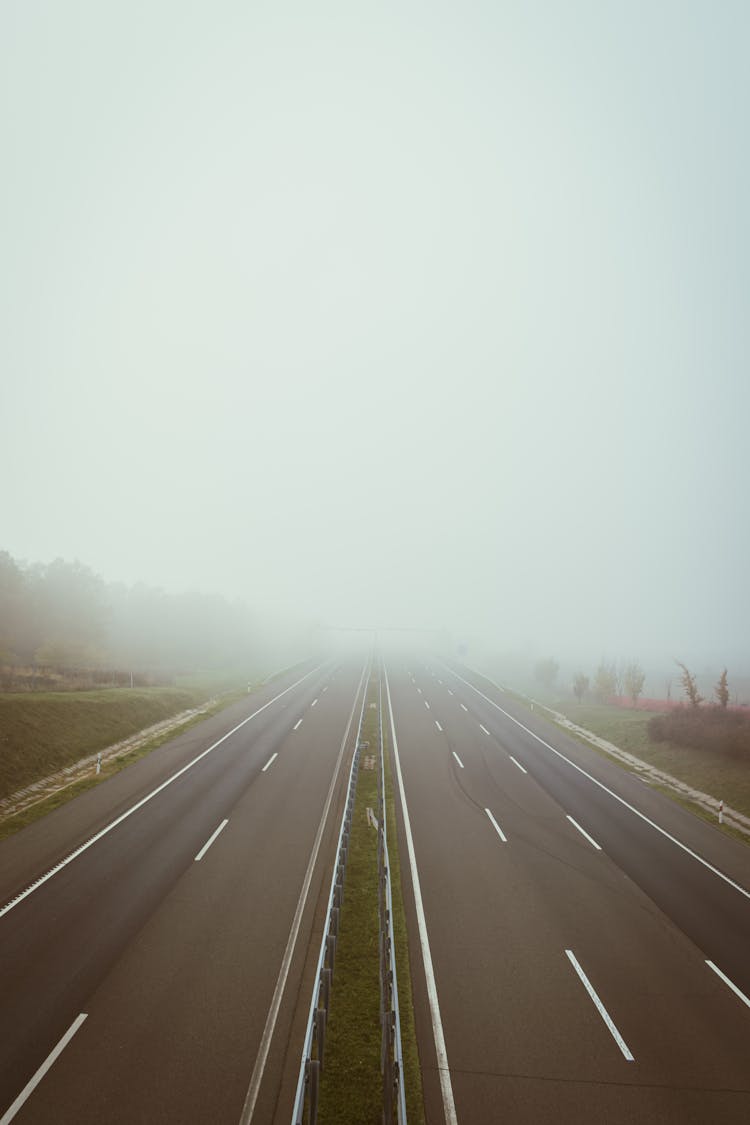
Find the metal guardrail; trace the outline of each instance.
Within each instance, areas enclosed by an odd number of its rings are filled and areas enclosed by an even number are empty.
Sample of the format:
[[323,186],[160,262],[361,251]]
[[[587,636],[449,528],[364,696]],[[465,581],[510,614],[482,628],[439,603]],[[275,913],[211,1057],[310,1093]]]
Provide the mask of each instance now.
[[306,1105],[309,1108],[308,1125],[317,1125],[320,1077],[324,1062],[326,1029],[333,976],[341,907],[343,903],[345,874],[362,743],[361,739],[369,673],[365,682],[358,727],[356,747],[350,770],[346,801],[341,823],[324,928],[303,1049],[292,1121],[293,1125],[303,1125]]
[[383,1078],[383,1125],[403,1125],[407,1123],[400,1020],[393,926],[392,899],[387,839],[382,711],[382,678],[378,679],[378,736],[380,768],[378,774],[378,855],[380,983],[380,1014],[382,1030],[381,1051],[381,1067]]

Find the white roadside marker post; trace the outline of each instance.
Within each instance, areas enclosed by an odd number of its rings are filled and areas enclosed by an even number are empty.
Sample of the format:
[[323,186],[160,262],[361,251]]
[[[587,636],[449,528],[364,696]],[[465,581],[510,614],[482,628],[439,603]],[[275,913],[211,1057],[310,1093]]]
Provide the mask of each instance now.
[[724,799],[720,800],[719,809],[718,820],[720,825],[723,824],[723,800]]
[[98,753],[97,758],[96,771],[96,775],[99,775],[101,771],[101,767],[102,757],[101,753]]

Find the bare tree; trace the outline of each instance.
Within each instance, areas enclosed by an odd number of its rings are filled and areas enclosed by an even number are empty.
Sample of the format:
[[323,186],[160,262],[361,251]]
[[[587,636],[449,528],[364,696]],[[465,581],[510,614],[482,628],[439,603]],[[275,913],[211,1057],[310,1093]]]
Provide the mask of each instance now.
[[681,661],[675,661],[681,670],[681,679],[683,688],[689,699],[691,707],[698,709],[703,698],[698,691],[695,678]]
[[594,681],[594,691],[597,698],[601,703],[605,703],[609,697],[615,694],[617,683],[617,675],[615,663],[608,663],[602,659],[597,669]]
[[634,707],[637,707],[638,698],[642,692],[645,679],[645,673],[637,661],[632,661],[626,666],[624,674],[624,681],[625,689]]
[[725,667],[714,690],[718,702],[722,709],[726,709],[729,701],[729,692],[727,678],[727,670]]
[[574,678],[573,687],[574,694],[580,704],[584,695],[589,690],[589,677],[579,671]]

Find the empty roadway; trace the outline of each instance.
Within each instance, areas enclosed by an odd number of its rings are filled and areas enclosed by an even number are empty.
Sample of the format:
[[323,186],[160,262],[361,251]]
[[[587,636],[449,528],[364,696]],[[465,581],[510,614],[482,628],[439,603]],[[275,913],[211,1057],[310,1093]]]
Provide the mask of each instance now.
[[[0,917],[3,1004],[0,1016],[0,1115],[7,1111],[68,1031],[71,1037],[13,1118],[19,1122],[239,1122],[254,1070],[258,1078],[255,1120],[268,1121],[274,1112],[314,909],[336,831],[336,806],[341,794],[331,786],[337,764],[343,784],[356,730],[356,699],[364,670],[362,664],[333,671],[331,665],[289,672],[226,711],[197,726],[83,796],[0,845],[0,889],[5,904],[99,832],[99,838]],[[296,916],[303,922],[284,990],[276,988]],[[274,995],[282,999],[262,1072],[256,1066]],[[334,799],[322,833],[318,832],[330,792]],[[318,863],[309,867],[318,835],[321,842]],[[310,895],[299,901],[310,868]]]
[[[749,851],[529,711],[483,679],[433,661],[392,661],[388,665],[393,716],[449,1073],[440,1081],[433,1028],[437,1016],[421,961],[417,909],[406,893],[417,1022],[429,1122],[453,1119],[466,1123],[571,1121],[744,1122],[750,1119],[750,1007],[707,963],[709,959],[747,996],[750,941]],[[402,869],[408,870],[402,814]]]

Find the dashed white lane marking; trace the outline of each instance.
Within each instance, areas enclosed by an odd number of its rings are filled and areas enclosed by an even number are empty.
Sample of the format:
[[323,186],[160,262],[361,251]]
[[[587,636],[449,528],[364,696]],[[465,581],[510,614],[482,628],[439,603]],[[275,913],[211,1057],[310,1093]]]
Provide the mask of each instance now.
[[424,701],[426,709],[430,710],[430,704],[426,700]]
[[296,731],[302,724],[303,720],[299,719],[292,729]]
[[500,706],[493,700],[453,670],[449,669],[455,677],[488,702],[497,710],[542,745],[603,791],[689,855],[745,897],[750,900],[750,891],[736,882],[631,804],[582,767],[578,765],[565,755]]
[[464,767],[463,763],[458,755],[454,750],[452,753],[454,758],[455,758],[459,766],[459,767],[463,769]]
[[279,754],[275,751],[272,755],[263,767],[261,772],[266,772],[273,763]]
[[384,668],[386,691],[390,716],[391,735],[409,859],[420,943],[425,973],[428,1000],[446,1125],[457,1125],[457,1119],[451,1081],[449,1063],[440,1013],[439,1003],[425,916],[410,820],[406,799],[395,727],[395,722],[387,670]]
[[491,734],[483,724],[479,724],[480,728],[485,734],[489,736]]
[[468,709],[465,704],[461,703],[460,705],[462,709],[466,712],[468,712]]
[[571,950],[565,949],[566,954],[603,1020],[615,1040],[623,1055],[627,1061],[634,1061],[634,1057],[630,1051],[604,1006]]
[[725,983],[738,997],[749,1009],[750,1007],[750,999],[721,971],[711,960],[707,959],[706,963]]
[[302,683],[322,666],[318,666],[272,698],[243,720],[132,806],[58,863],[0,909],[0,917],[2,917],[44,884],[58,872],[63,869],[169,786],[222,744],[235,733],[277,701]]
[[318,698],[315,698],[312,703],[311,706],[311,708],[317,705],[318,701]]
[[76,1033],[87,1017],[87,1013],[81,1013],[77,1017],[27,1084],[0,1120],[0,1125],[8,1125],[16,1115],[23,1105]]
[[528,772],[525,768],[513,755],[509,755],[510,760],[516,765],[518,769],[525,774]]
[[435,724],[438,730],[442,732],[443,729],[441,725],[438,720],[435,720]]
[[587,831],[583,829],[573,817],[566,813],[567,818],[574,826],[589,842],[596,850],[602,850],[600,846]]
[[422,694],[422,689],[418,687],[417,690],[419,694]]
[[195,857],[195,862],[200,861],[221,832],[225,828],[228,823],[228,819],[224,819],[198,853]]
[[438,679],[438,684],[442,686],[443,682],[441,679]]
[[492,813],[488,808],[484,810],[501,839],[503,843],[507,842],[507,838],[503,832],[495,818]]
[[450,689],[448,689],[448,691],[449,695],[453,696],[454,694],[452,690]]
[[328,685],[325,685],[322,690],[324,692],[328,690]]

